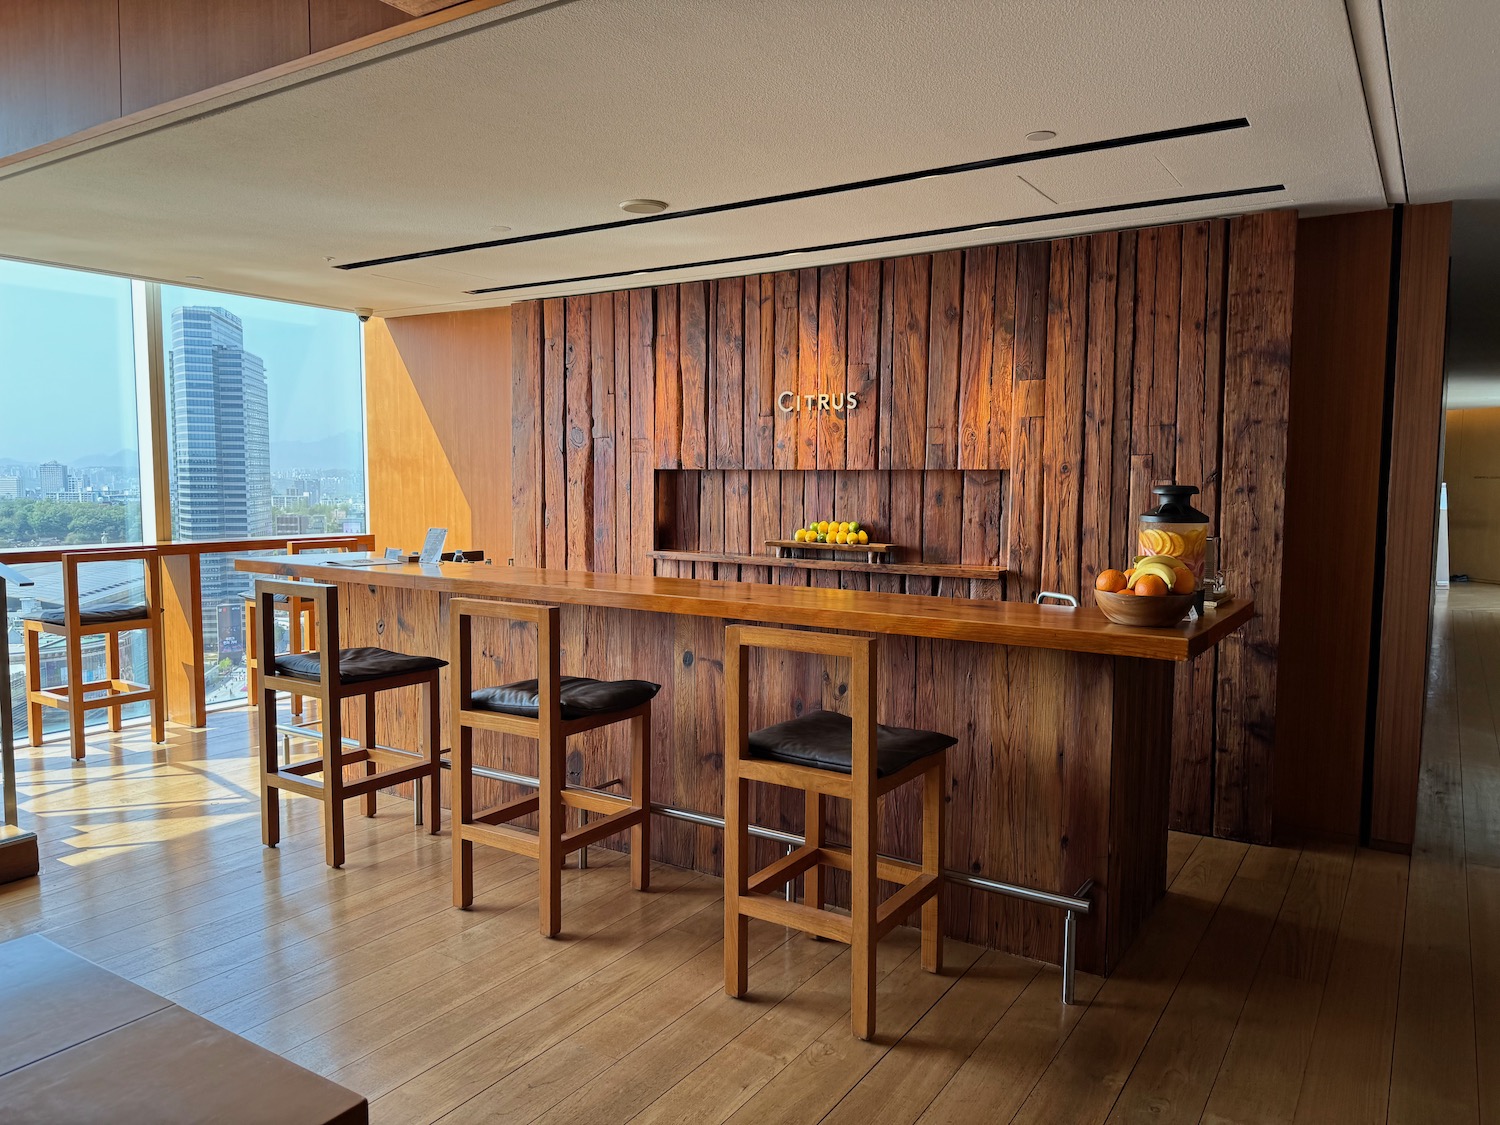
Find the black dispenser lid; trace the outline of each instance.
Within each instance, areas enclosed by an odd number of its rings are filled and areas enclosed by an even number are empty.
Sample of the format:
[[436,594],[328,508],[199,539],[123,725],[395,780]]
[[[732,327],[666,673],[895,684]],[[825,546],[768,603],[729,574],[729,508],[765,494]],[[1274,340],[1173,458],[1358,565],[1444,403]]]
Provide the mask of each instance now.
[[1210,522],[1209,517],[1192,505],[1191,498],[1200,492],[1197,486],[1170,483],[1153,486],[1152,493],[1158,497],[1158,506],[1141,516],[1142,523],[1196,524],[1206,524]]

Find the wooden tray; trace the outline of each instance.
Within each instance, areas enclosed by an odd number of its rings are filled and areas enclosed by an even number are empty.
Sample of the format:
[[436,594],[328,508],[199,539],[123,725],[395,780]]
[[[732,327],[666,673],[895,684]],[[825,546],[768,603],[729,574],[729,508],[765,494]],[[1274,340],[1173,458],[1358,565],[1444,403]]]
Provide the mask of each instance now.
[[830,553],[836,555],[840,553],[865,555],[870,563],[879,562],[894,549],[893,545],[884,543],[871,542],[863,544],[838,544],[834,543],[798,542],[794,540],[767,540],[764,545],[773,549],[773,553],[780,558],[797,557],[791,552],[806,551]]

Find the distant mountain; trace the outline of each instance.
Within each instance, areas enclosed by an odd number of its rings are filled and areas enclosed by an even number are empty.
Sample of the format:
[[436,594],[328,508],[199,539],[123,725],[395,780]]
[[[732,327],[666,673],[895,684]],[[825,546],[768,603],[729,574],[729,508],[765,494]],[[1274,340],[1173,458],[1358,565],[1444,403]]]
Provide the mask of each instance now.
[[286,442],[271,441],[271,466],[273,471],[310,470],[337,470],[346,471],[363,469],[363,453],[359,431],[349,430],[310,441]]
[[[309,441],[293,442],[271,441],[271,466],[274,471],[287,471],[296,469],[349,471],[363,468],[363,453],[360,433],[353,429]],[[64,457],[52,455],[70,468],[109,468],[134,471],[138,466],[138,456],[136,450],[120,450],[106,454],[96,453]],[[9,472],[25,467],[35,468],[39,461],[22,460],[9,457],[0,457],[0,469]]]
[[46,460],[60,460],[71,469],[83,467],[94,468],[108,468],[134,471],[139,464],[136,450],[119,450],[108,454],[89,454],[78,456],[59,457],[55,454],[36,460],[22,460],[6,457],[0,457],[0,469],[12,470],[23,467],[34,467]]
[[139,463],[137,450],[122,450],[108,454],[90,454],[76,457],[63,461],[70,467],[100,467],[136,470]]

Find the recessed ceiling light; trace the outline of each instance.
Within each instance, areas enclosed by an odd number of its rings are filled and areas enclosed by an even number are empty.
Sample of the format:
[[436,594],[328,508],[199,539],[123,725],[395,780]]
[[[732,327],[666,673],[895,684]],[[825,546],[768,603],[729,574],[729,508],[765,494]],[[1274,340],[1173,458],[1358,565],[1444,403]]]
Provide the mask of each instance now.
[[194,281],[200,281],[204,280],[204,277],[200,275],[185,275],[185,280]]
[[618,206],[624,211],[636,214],[656,214],[662,212],[668,207],[668,202],[654,199],[639,198],[622,201]]
[[1043,129],[1030,132],[1026,135],[1025,140],[1032,142],[1042,142],[1049,141],[1056,138],[1057,134],[1055,131]]

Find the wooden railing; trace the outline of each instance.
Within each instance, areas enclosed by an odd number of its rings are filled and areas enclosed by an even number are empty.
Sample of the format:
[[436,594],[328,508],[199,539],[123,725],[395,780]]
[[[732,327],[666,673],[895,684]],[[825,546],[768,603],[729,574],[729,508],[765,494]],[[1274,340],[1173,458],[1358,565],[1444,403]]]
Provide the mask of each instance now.
[[207,711],[201,577],[201,558],[206,555],[288,550],[294,542],[304,552],[325,544],[332,550],[348,549],[355,537],[344,535],[285,536],[180,542],[112,544],[99,546],[71,544],[0,549],[0,563],[12,565],[60,563],[64,555],[86,551],[93,556],[113,554],[131,555],[147,549],[155,552],[161,560],[162,590],[162,634],[164,650],[164,685],[168,720],[193,727],[204,726]]

